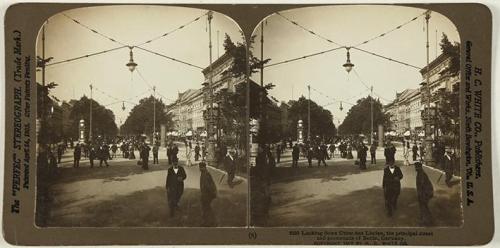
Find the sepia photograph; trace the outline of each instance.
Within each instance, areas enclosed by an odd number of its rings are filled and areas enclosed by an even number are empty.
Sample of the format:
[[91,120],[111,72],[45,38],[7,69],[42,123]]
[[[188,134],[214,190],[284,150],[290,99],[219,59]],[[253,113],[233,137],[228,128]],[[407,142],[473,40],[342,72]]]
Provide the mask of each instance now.
[[251,51],[255,59],[261,62],[249,75],[255,87],[250,87],[250,146],[251,154],[250,187],[251,225],[269,227],[461,227],[463,222],[462,195],[459,161],[461,157],[460,142],[459,96],[460,82],[460,38],[457,28],[446,16],[426,9],[385,5],[347,5],[300,8],[277,12],[265,18],[254,30]]
[[71,9],[54,15],[44,22],[37,39],[37,145],[36,226],[43,227],[240,227],[247,225],[247,160],[245,63],[245,40],[237,24],[225,15],[203,9],[146,5],[114,5]]

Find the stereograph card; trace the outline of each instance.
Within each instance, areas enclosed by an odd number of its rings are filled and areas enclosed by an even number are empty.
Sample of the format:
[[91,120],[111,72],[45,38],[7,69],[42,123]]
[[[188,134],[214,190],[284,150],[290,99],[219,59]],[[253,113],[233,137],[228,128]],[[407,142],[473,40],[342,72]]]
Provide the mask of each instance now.
[[479,245],[489,243],[494,233],[491,142],[491,91],[492,15],[487,6],[473,3],[425,4],[135,4],[18,3],[8,7],[5,19],[5,164],[3,216],[3,234],[6,241],[15,245],[166,245],[195,244],[354,245]]

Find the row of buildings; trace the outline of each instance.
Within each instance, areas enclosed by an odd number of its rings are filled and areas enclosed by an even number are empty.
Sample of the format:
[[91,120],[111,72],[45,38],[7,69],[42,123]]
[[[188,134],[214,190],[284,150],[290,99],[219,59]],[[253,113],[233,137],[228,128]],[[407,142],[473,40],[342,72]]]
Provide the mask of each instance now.
[[[230,54],[225,53],[202,71],[204,75],[204,82],[200,82],[200,88],[194,89],[189,89],[181,93],[178,93],[177,99],[167,107],[166,111],[172,115],[174,126],[173,128],[178,136],[202,136],[206,135],[205,120],[203,114],[209,105],[207,88],[202,85],[208,85],[212,72],[212,80],[213,94],[215,94],[222,89],[226,89],[231,92],[234,92],[236,85],[245,81],[244,77],[235,78],[229,73],[225,73],[232,65],[234,59]],[[218,103],[214,103],[215,108]]]
[[[422,77],[421,87],[413,89],[406,89],[401,92],[396,93],[395,99],[390,103],[384,106],[385,113],[389,115],[390,121],[389,131],[394,131],[399,136],[424,137],[424,123],[422,119],[422,113],[426,104],[425,89],[425,85],[427,78],[427,66],[420,70]],[[451,92],[458,89],[460,78],[460,74],[454,75],[446,71],[451,62],[451,57],[443,53],[431,62],[429,64],[431,103],[431,107],[438,106],[439,98],[436,94],[440,91],[446,91]],[[433,128],[436,132],[440,130]]]

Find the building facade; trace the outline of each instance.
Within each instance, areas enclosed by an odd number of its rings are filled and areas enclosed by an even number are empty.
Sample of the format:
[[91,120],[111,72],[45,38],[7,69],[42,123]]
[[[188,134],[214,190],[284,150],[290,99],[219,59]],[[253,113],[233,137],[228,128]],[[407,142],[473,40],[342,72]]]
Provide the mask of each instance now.
[[428,72],[429,76],[431,98],[431,107],[434,107],[440,100],[437,93],[442,90],[450,92],[460,83],[460,75],[454,75],[445,71],[450,65],[451,57],[441,53],[436,59],[429,63],[429,71],[426,66],[420,70],[422,77],[421,87],[417,89],[406,89],[401,92],[396,94],[394,101],[384,106],[384,110],[390,117],[390,122],[389,131],[395,131],[397,135],[401,136],[414,135],[423,136],[424,124],[422,118],[422,113],[426,104],[425,84],[426,84]]
[[[223,89],[233,92],[235,91],[235,85],[245,81],[245,77],[236,78],[231,75],[231,73],[226,73],[232,64],[234,59],[227,53],[225,53],[202,71],[205,81],[200,83],[200,88],[196,89],[190,89],[178,94],[178,98],[171,105],[167,106],[166,111],[171,114],[174,124],[174,130],[181,136],[199,135],[206,131],[205,126],[205,122],[203,114],[209,105],[208,92],[202,85],[209,85],[210,77],[212,74],[212,85],[214,94]],[[217,106],[216,101],[213,106]]]

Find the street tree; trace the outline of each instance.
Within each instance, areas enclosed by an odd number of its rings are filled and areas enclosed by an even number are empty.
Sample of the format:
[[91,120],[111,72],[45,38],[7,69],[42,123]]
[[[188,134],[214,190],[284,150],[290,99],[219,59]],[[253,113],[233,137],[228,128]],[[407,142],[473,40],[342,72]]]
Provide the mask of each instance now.
[[88,129],[90,126],[90,102],[92,101],[92,129],[93,139],[99,135],[109,138],[113,138],[117,135],[118,129],[115,122],[115,117],[112,111],[106,108],[100,104],[96,101],[85,96],[82,96],[79,100],[75,101],[71,101],[72,107],[69,117],[71,122],[71,126],[69,132],[72,138],[77,139],[78,135],[79,122],[83,118],[85,126],[87,130],[86,135],[88,135]]
[[450,57],[450,62],[449,66],[440,72],[441,75],[450,74],[448,75],[454,76],[458,75],[458,74],[460,70],[460,43],[456,42],[453,43],[449,41],[448,36],[444,33],[442,33],[442,37],[440,42],[440,46],[442,53],[448,57]]
[[61,141],[63,137],[63,130],[62,109],[58,104],[59,100],[55,97],[50,95],[50,91],[54,89],[58,86],[56,83],[52,82],[44,86],[37,82],[37,102],[42,103],[43,101],[43,106],[40,103],[37,110],[37,117],[44,120],[43,129],[39,134],[39,143],[44,144],[51,144],[56,143]]
[[[296,101],[290,101],[289,103],[290,107],[288,111],[288,118],[290,122],[289,127],[293,130],[296,126],[297,128],[298,120],[303,120],[304,133],[304,137],[308,140],[307,131],[310,124],[311,126],[311,138],[318,137],[322,139],[329,139],[334,137],[337,133],[337,129],[333,122],[333,116],[329,110],[325,109],[312,100],[306,99],[303,95]],[[293,139],[297,139],[297,132],[292,130],[291,129],[291,134]],[[308,123],[308,116],[309,100],[310,102],[310,116],[311,124]]]
[[371,126],[371,102],[373,99],[373,126],[375,131],[377,126],[380,125],[387,127],[389,123],[389,116],[383,112],[383,107],[379,99],[374,99],[370,96],[363,98],[359,99],[355,105],[350,108],[345,119],[339,127],[339,133],[346,135],[357,135],[361,134],[368,135],[370,134]]
[[164,102],[160,99],[150,96],[140,100],[138,105],[135,105],[131,110],[127,118],[124,123],[121,127],[121,133],[125,135],[139,135],[146,134],[148,135],[153,133],[153,111],[155,108],[155,124],[157,132],[162,124],[166,125],[166,129],[169,130],[173,127],[173,123],[171,114],[167,114],[165,110],[167,107]]

